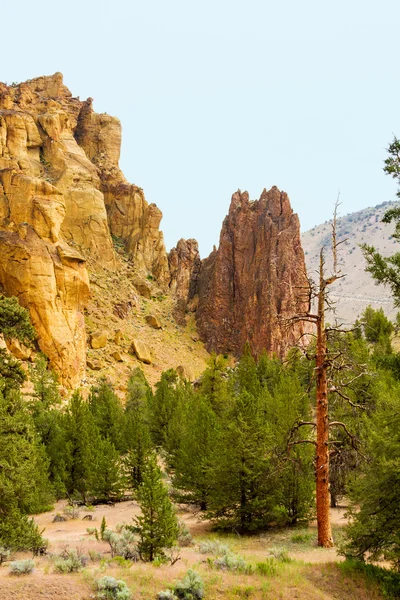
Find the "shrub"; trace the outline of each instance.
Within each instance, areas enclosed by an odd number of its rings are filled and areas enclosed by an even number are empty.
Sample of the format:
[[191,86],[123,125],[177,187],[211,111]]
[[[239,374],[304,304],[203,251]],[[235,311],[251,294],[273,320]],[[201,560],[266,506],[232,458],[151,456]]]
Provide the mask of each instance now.
[[131,600],[131,593],[125,582],[122,580],[118,580],[109,576],[105,576],[97,581],[97,587],[98,591],[96,596],[98,600]]
[[104,531],[102,539],[109,543],[112,558],[115,556],[120,556],[125,559],[129,559],[135,561],[139,561],[139,554],[137,544],[137,540],[134,533],[129,528],[123,528],[119,534],[109,530]]
[[87,563],[87,557],[79,550],[74,549],[70,550],[69,549],[65,549],[58,559],[55,561],[54,566],[55,571],[61,573],[71,573],[80,571]]
[[209,563],[214,567],[221,570],[235,571],[244,574],[252,574],[253,569],[244,559],[231,553],[225,553],[222,557],[218,557],[213,560],[210,560]]
[[227,554],[230,552],[230,548],[227,545],[223,544],[217,540],[212,540],[208,541],[200,542],[199,548],[199,552],[203,554],[212,554],[216,556]]
[[291,562],[292,559],[289,557],[287,549],[283,547],[284,548],[275,547],[271,547],[269,550],[270,555],[279,561],[289,563],[287,562]]
[[179,546],[183,547],[187,547],[191,545],[193,543],[193,539],[187,526],[186,525],[183,521],[179,521],[178,542]]
[[33,560],[19,560],[17,561],[12,561],[10,564],[10,574],[19,576],[29,574],[34,570],[35,564]]
[[80,514],[80,511],[78,507],[74,505],[68,505],[64,508],[63,512],[67,518],[74,519],[78,519]]
[[256,570],[258,574],[269,577],[275,576],[277,573],[277,567],[276,560],[272,557],[268,558],[264,561],[256,564]]
[[164,590],[166,591],[162,591],[157,594],[157,600],[178,600],[178,598],[174,593],[172,590]]
[[182,600],[201,600],[204,596],[204,587],[203,582],[199,574],[194,571],[190,569],[187,574],[185,578],[181,581],[177,583],[174,589],[175,597]]

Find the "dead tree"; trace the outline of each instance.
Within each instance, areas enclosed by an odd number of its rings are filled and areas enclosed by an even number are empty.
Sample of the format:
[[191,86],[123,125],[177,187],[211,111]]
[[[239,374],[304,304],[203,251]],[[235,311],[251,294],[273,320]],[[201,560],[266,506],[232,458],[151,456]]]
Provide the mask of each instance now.
[[[309,278],[307,288],[302,292],[307,295],[309,309],[288,319],[286,324],[290,326],[299,321],[311,323],[315,329],[316,344],[315,359],[316,393],[315,422],[304,422],[296,424],[294,429],[298,430],[302,426],[311,426],[315,428],[315,440],[289,440],[289,445],[306,442],[315,444],[316,450],[315,470],[316,474],[316,503],[318,538],[318,545],[324,547],[333,547],[333,542],[330,518],[329,468],[330,456],[330,429],[334,427],[342,427],[351,436],[345,424],[337,421],[329,422],[328,381],[328,372],[335,358],[330,356],[328,348],[328,331],[340,330],[340,325],[335,328],[326,326],[325,315],[326,309],[331,307],[328,292],[329,288],[334,282],[343,277],[338,267],[337,254],[338,247],[344,240],[337,242],[336,227],[338,200],[335,205],[332,229],[332,243],[333,265],[332,273],[326,277],[325,269],[324,248],[321,248],[319,260],[318,285]],[[312,304],[316,304],[315,309]]]

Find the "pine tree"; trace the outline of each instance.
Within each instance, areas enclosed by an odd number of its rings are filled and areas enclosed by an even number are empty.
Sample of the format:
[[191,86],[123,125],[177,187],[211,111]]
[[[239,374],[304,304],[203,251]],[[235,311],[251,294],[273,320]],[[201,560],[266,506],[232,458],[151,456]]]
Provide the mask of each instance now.
[[79,494],[85,502],[87,497],[94,488],[97,468],[97,457],[99,453],[100,435],[88,406],[79,393],[75,391],[69,403],[63,422],[65,430],[66,442],[65,450],[66,462],[66,478],[65,485],[68,495],[71,496]]
[[111,383],[103,377],[98,381],[97,385],[92,387],[89,398],[89,408],[102,438],[107,439],[119,450],[123,449],[124,443],[122,435],[123,427],[123,408],[120,400],[113,390]]
[[142,515],[134,519],[134,521],[139,533],[139,538],[138,549],[142,560],[147,561],[152,561],[159,555],[163,555],[163,549],[172,547],[177,539],[179,527],[174,508],[168,496],[168,491],[162,480],[162,474],[157,462],[157,458],[155,454],[151,454],[147,460],[142,483],[138,489],[138,502],[141,509]]
[[124,486],[124,479],[121,472],[120,455],[112,443],[109,439],[99,439],[97,445],[96,468],[96,472],[94,477],[91,492],[98,498],[109,500],[118,500],[123,496]]
[[209,517],[219,520],[222,525],[232,527],[242,532],[254,531],[267,525],[271,520],[274,503],[274,474],[277,466],[274,452],[273,431],[266,420],[260,398],[252,396],[249,392],[243,391],[235,396],[221,423],[221,434],[215,449],[212,474],[212,488],[209,501]]
[[200,504],[201,510],[207,510],[211,489],[211,476],[214,460],[215,449],[220,431],[219,420],[214,411],[215,406],[221,407],[217,396],[204,398],[201,394],[196,394],[191,400],[187,408],[180,444],[176,457],[173,481],[175,488],[180,491],[180,501]]
[[207,368],[203,373],[200,380],[199,392],[208,400],[212,408],[217,414],[221,414],[224,410],[228,401],[227,376],[226,369],[226,360],[220,354],[219,356],[214,353],[212,353],[209,359]]
[[366,425],[364,437],[368,459],[364,464],[362,476],[356,480],[351,491],[352,498],[355,503],[355,510],[348,531],[348,541],[344,551],[347,555],[355,556],[360,559],[376,560],[387,559],[396,570],[400,570],[400,506],[399,502],[400,490],[400,385],[389,377],[381,376],[380,386],[381,390],[376,409],[369,417],[365,417]]
[[47,471],[48,465],[43,449],[40,445],[36,436],[34,426],[25,403],[16,390],[5,394],[0,390],[0,545],[16,549],[34,549],[42,542],[40,533],[32,521],[28,519],[27,513],[40,511],[47,508],[48,503],[52,500]]

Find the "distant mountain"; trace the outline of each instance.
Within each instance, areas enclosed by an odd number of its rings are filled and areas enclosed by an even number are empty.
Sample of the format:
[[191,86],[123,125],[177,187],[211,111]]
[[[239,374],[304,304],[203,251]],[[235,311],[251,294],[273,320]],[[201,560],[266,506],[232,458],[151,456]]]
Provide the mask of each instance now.
[[[394,202],[385,202],[376,206],[346,215],[337,219],[337,240],[346,240],[339,247],[339,259],[342,274],[347,275],[331,286],[331,298],[336,304],[335,309],[338,320],[351,325],[369,304],[375,309],[382,308],[389,318],[394,319],[397,311],[394,307],[389,289],[381,285],[376,285],[370,274],[365,272],[366,263],[360,248],[360,244],[367,243],[376,247],[383,255],[388,256],[400,250],[400,245],[392,236],[395,225],[382,223],[382,217],[387,210],[397,204]],[[328,273],[332,266],[331,245],[332,221],[327,221],[302,234],[302,243],[309,275],[316,281],[319,263],[319,255],[321,247],[325,246],[326,268]],[[329,318],[334,319],[332,314]]]

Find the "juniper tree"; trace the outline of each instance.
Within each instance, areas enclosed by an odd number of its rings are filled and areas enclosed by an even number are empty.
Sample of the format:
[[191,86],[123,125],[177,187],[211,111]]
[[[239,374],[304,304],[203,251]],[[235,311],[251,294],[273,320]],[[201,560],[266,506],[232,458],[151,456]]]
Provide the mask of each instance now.
[[121,401],[115,393],[111,384],[107,379],[103,378],[98,381],[96,385],[92,386],[89,397],[89,409],[102,438],[107,439],[119,450],[123,450],[124,442],[122,438],[123,424],[123,409]]
[[168,491],[162,480],[162,473],[157,463],[157,458],[154,452],[147,459],[142,482],[138,489],[137,498],[142,514],[134,519],[135,527],[139,535],[138,550],[143,561],[152,561],[158,556],[164,554],[164,549],[172,547],[177,539],[179,529],[178,522],[173,505],[168,495]]
[[47,471],[48,466],[46,458],[37,438],[32,420],[24,402],[16,390],[5,394],[0,389],[0,545],[16,549],[33,549],[42,543],[40,533],[34,523],[26,515],[31,512],[38,512],[46,508],[48,503],[52,500]]
[[133,371],[128,382],[128,391],[126,400],[124,420],[124,444],[126,452],[124,459],[125,468],[126,468],[130,487],[136,489],[142,482],[145,463],[152,447],[148,419],[149,401],[152,396],[150,388],[142,371],[138,368]]
[[348,531],[348,540],[344,552],[360,559],[379,560],[383,558],[391,562],[395,570],[400,570],[400,506],[399,502],[400,490],[400,385],[389,376],[381,376],[379,397],[376,409],[370,417],[365,417],[366,427],[364,436],[368,461],[364,462],[362,475],[354,483],[351,495],[356,507]]
[[213,398],[205,397],[200,393],[192,397],[187,408],[179,449],[176,455],[173,482],[181,501],[186,502],[199,503],[201,510],[207,510],[210,497],[213,464],[218,458],[215,454],[216,445],[220,431],[220,421],[214,410],[214,406],[220,407],[217,394]]

